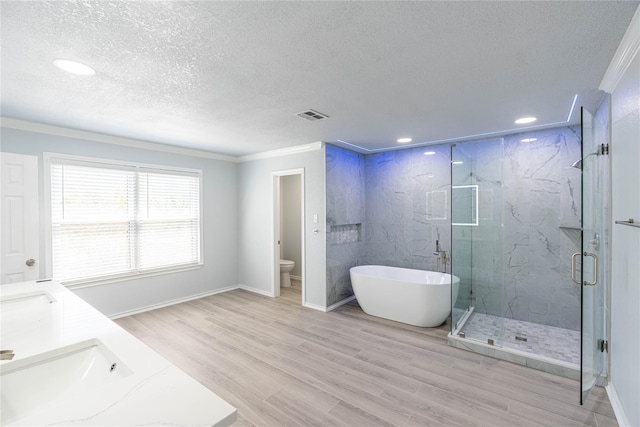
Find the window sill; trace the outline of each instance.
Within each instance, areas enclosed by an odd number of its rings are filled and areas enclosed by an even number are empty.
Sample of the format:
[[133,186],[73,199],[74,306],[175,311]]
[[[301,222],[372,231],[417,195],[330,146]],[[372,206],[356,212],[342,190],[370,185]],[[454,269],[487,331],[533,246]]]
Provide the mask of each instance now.
[[68,289],[72,290],[112,284],[122,282],[133,281],[140,279],[189,271],[200,269],[202,268],[204,264],[197,264],[188,266],[168,269],[158,270],[132,275],[121,276],[102,278],[104,279],[97,278],[90,279],[83,281],[76,281],[72,283],[66,283],[62,281],[60,283]]

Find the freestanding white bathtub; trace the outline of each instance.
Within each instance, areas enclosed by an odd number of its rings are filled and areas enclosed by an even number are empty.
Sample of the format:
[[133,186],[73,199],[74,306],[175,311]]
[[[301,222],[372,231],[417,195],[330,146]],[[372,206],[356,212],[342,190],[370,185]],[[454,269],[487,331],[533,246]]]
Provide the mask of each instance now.
[[455,301],[459,287],[459,278],[450,274],[420,270],[374,265],[352,267],[350,271],[351,283],[358,302],[364,312],[371,315],[420,327],[435,327],[441,325],[447,318],[451,311],[452,285],[454,292],[453,297]]

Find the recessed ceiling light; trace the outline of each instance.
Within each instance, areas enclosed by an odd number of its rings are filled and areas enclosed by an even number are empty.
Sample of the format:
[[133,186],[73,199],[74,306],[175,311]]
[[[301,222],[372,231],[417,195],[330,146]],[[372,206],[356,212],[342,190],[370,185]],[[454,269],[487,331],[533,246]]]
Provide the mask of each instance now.
[[523,117],[518,119],[513,123],[518,124],[526,124],[535,122],[538,119],[535,117]]
[[400,143],[407,143],[412,142],[412,138],[404,137],[406,138],[401,138],[397,139],[397,142]]
[[465,162],[461,161],[452,161],[452,164],[457,165],[463,164]]
[[537,141],[537,138],[523,138],[525,139],[521,139],[521,143],[522,142],[526,143],[533,142]]
[[434,151],[427,151],[423,153],[425,154],[424,155],[428,156],[436,154],[436,152]]
[[79,62],[65,59],[57,59],[53,61],[53,64],[62,70],[76,75],[87,76],[91,76],[96,74],[94,69],[86,65]]

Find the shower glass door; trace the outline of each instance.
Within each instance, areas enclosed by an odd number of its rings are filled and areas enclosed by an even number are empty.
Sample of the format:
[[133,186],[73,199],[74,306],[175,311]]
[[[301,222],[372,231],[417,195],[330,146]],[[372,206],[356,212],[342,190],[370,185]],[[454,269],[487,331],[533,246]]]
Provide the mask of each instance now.
[[458,206],[464,202],[457,191],[454,195],[454,189],[471,183],[472,172],[471,167],[472,163],[470,158],[462,151],[458,145],[454,144],[451,147],[451,215],[452,219],[451,234],[452,238],[451,251],[451,274],[459,278],[458,286],[452,284],[452,317],[451,334],[458,334],[460,327],[472,308],[472,231],[470,227],[455,225],[459,216],[463,216],[470,211],[464,206]]
[[605,223],[606,189],[608,173],[608,157],[603,154],[602,145],[607,143],[606,127],[582,107],[582,244],[580,281],[581,285],[582,334],[581,341],[581,405],[585,401],[589,393],[597,381],[604,368],[604,358],[602,348],[605,335],[604,331],[606,260],[605,253]]
[[455,297],[452,309],[452,333],[462,337],[489,345],[501,347],[504,345],[504,276],[503,261],[504,257],[503,196],[503,172],[504,142],[502,138],[460,143],[451,145],[451,198],[452,274],[460,279],[459,288],[453,292]]

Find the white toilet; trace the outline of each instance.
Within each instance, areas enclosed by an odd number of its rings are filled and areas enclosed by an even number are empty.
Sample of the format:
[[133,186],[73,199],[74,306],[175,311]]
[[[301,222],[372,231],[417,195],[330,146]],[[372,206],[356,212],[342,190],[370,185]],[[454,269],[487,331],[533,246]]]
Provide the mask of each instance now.
[[281,278],[280,287],[291,287],[290,273],[293,269],[296,262],[288,260],[282,259],[280,261],[280,274]]

